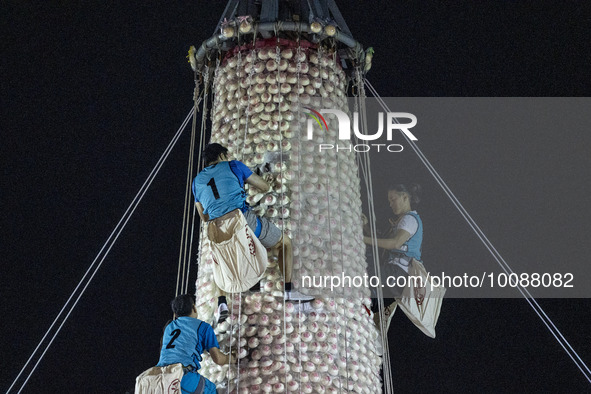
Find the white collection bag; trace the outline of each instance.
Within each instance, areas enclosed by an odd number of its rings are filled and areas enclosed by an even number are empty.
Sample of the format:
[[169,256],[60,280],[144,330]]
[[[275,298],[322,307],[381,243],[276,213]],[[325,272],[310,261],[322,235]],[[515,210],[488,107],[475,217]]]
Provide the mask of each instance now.
[[206,223],[205,233],[208,239],[211,248],[213,261],[213,274],[215,282],[220,289],[227,293],[233,293],[247,291],[261,279],[268,265],[266,248],[260,242],[248,225],[244,216],[239,210],[235,210]]
[[145,371],[136,378],[135,394],[181,394],[181,381],[184,375],[182,364],[178,363],[162,367],[155,366]]
[[[401,298],[397,299],[397,303],[411,321],[428,336],[432,338],[436,337],[435,328],[440,312],[443,298],[447,288],[440,286],[432,286],[431,278],[420,261],[412,259],[408,273],[409,275],[407,285],[403,291]],[[415,280],[411,277],[418,278]],[[422,278],[419,281],[418,277]]]

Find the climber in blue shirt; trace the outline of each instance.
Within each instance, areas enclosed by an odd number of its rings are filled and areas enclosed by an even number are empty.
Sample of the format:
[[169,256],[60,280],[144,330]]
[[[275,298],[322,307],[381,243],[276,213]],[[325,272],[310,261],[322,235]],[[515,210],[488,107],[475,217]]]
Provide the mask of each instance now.
[[[202,221],[213,220],[238,208],[243,213],[248,224],[264,247],[278,250],[278,261],[280,270],[285,274],[285,296],[287,300],[309,301],[314,298],[292,289],[292,248],[291,239],[280,230],[272,221],[265,217],[259,217],[252,211],[246,202],[245,183],[254,187],[265,193],[271,189],[268,183],[261,177],[253,172],[244,164],[237,160],[228,160],[228,148],[216,143],[210,143],[203,152],[204,160],[204,168],[195,178],[192,186],[196,207]],[[226,308],[224,298],[219,299],[218,317],[222,314]]]
[[231,359],[236,361],[236,355],[226,355],[220,351],[217,339],[211,325],[198,319],[194,296],[186,294],[175,297],[171,304],[175,319],[165,327],[159,361],[157,366],[163,367],[171,364],[182,363],[185,374],[181,382],[182,393],[197,393],[216,394],[216,385],[198,373],[203,352],[207,351],[215,363],[221,366],[229,363]]

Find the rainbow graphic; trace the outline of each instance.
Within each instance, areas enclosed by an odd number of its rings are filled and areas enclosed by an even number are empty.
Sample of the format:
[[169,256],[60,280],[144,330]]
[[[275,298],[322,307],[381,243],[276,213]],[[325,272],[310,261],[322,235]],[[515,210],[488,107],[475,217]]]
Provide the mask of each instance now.
[[[326,130],[328,133],[328,128],[327,123],[324,117],[317,111],[313,109],[308,107],[303,107],[307,110],[311,112],[306,113],[316,120],[322,130],[322,124],[323,123]],[[321,124],[320,120],[322,120]]]

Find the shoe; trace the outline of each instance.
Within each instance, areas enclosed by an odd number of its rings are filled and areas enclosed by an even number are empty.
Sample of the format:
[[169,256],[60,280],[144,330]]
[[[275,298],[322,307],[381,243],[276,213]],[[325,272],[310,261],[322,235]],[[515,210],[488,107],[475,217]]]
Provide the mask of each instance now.
[[223,322],[228,318],[229,314],[229,312],[227,304],[223,303],[218,306],[217,313],[218,317],[217,322],[218,324]]
[[259,281],[248,290],[250,292],[260,292],[261,290],[260,281]]
[[309,302],[315,299],[315,297],[303,294],[296,290],[293,290],[285,292],[284,296],[285,300],[296,301],[305,302]]

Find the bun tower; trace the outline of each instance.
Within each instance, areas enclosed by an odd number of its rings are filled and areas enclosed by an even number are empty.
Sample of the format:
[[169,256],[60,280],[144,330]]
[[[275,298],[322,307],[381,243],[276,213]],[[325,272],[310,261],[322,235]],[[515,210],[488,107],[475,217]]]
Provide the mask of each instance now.
[[[357,153],[349,148],[351,141],[339,139],[337,118],[321,110],[334,108],[349,114],[347,92],[356,92],[371,58],[353,38],[334,1],[330,0],[244,1],[230,0],[212,37],[205,41],[198,50],[190,52],[190,59],[205,98],[202,110],[211,133],[202,136],[202,142],[217,142],[229,148],[229,158],[239,160],[259,174],[272,186],[268,192],[246,187],[247,202],[258,215],[268,217],[291,238],[293,246],[293,286],[297,291],[316,297],[313,301],[304,303],[284,300],[283,276],[273,255],[269,253],[269,265],[261,281],[260,291],[226,294],[230,314],[226,321],[213,325],[222,349],[238,348],[237,364],[221,367],[205,356],[199,372],[217,385],[218,392],[241,393],[339,393],[343,392],[378,393],[382,391],[380,372],[382,360],[376,347],[378,332],[369,313],[371,302],[369,289],[360,281],[367,273],[361,214],[361,193]],[[198,313],[201,320],[213,322],[218,292],[212,275],[213,260],[209,246],[201,230],[197,290]]]

